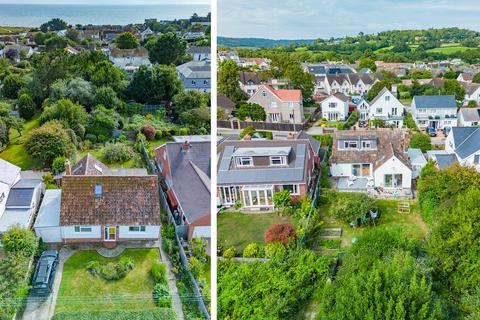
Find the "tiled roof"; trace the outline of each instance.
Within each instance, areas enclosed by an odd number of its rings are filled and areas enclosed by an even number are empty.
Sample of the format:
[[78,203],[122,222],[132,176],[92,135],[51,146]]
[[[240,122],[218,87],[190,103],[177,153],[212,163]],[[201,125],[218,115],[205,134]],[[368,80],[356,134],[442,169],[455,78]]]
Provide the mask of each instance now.
[[240,82],[245,85],[249,83],[247,82],[252,82],[252,83],[257,85],[260,84],[260,80],[256,72],[241,71],[239,72],[240,78]]
[[302,99],[302,95],[301,90],[297,89],[275,89],[273,86],[269,85],[264,86],[267,88],[280,99],[283,101],[301,101]]
[[431,95],[429,96],[414,96],[413,100],[416,108],[423,108],[421,109],[430,108],[436,108],[434,109],[443,108],[456,108],[455,96],[451,95],[446,96],[436,95]]
[[218,106],[228,110],[231,111],[235,108],[236,104],[226,96],[224,94],[221,94],[217,95],[217,104]]
[[[60,222],[61,226],[82,225],[160,225],[159,193],[157,180],[157,176],[65,176],[62,181],[62,192]],[[102,193],[101,197],[96,197],[94,191],[96,185],[101,185]]]
[[103,175],[110,169],[94,157],[88,152],[83,158],[78,161],[72,169],[72,175]]
[[452,127],[452,132],[455,145],[455,152],[462,160],[470,156],[474,153],[480,150],[480,127]]

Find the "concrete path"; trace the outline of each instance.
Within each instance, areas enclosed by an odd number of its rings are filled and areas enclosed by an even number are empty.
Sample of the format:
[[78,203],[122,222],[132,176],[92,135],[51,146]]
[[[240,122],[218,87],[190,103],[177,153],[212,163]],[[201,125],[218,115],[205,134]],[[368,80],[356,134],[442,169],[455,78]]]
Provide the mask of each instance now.
[[63,248],[59,252],[59,263],[57,267],[52,293],[47,297],[35,297],[30,295],[28,298],[26,307],[21,320],[49,320],[53,317],[55,310],[56,303],[59,289],[62,277],[64,263],[76,250],[72,250]]
[[167,277],[169,288],[172,298],[173,306],[175,311],[177,315],[178,320],[185,320],[182,307],[182,303],[180,297],[176,284],[176,278],[172,270],[172,266],[167,254],[164,251],[162,245],[162,240],[161,235],[159,240],[158,245],[160,252],[162,262],[166,264],[167,268]]

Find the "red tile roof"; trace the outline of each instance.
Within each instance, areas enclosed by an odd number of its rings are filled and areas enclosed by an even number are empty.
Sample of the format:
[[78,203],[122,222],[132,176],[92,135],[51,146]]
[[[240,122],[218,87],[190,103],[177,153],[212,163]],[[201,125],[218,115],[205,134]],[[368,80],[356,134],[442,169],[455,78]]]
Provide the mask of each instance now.
[[284,101],[301,101],[302,99],[302,94],[301,90],[297,89],[276,89],[271,85],[266,85],[267,88],[280,99]]

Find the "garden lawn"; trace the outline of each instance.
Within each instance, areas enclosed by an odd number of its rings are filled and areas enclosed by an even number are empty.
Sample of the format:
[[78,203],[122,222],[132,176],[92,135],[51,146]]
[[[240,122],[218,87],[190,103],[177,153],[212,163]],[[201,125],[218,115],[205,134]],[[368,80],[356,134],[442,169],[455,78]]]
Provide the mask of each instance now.
[[[151,267],[154,261],[159,259],[159,249],[127,249],[119,257],[113,258],[105,258],[101,256],[95,251],[79,251],[69,258],[65,263],[55,311],[56,313],[63,312],[89,310],[87,311],[118,309],[128,310],[133,309],[143,309],[155,307],[152,297],[152,293],[154,282],[150,274]],[[122,257],[129,257],[134,260],[135,267],[122,279],[114,281],[108,281],[96,276],[92,276],[87,270],[87,264],[91,261],[99,261],[101,265],[113,261],[117,261]]]
[[426,50],[426,52],[431,53],[436,53],[451,54],[457,52],[462,52],[466,51],[470,49],[476,49],[462,46],[441,46],[443,47]]
[[264,243],[264,233],[273,223],[282,222],[287,222],[295,225],[292,217],[286,216],[280,216],[275,213],[260,213],[248,214],[236,212],[224,212],[218,215],[217,226],[218,244],[225,248],[236,247],[237,253],[241,253],[248,243],[255,242],[262,246]]
[[31,131],[39,126],[39,114],[32,119],[26,122],[25,121],[24,129],[21,136],[17,131],[12,129],[10,132],[10,142],[5,150],[0,153],[0,158],[20,167],[24,170],[37,169],[42,168],[42,163],[37,160],[32,158],[27,152],[25,148],[25,144],[28,137]]
[[345,223],[334,218],[327,213],[331,206],[326,205],[319,208],[324,221],[323,228],[343,228],[343,233],[341,238],[343,247],[351,245],[352,238],[357,237],[363,233],[367,228],[377,228],[394,229],[400,227],[405,233],[407,237],[421,240],[425,238],[429,229],[423,220],[422,220],[418,203],[414,202],[411,202],[411,209],[410,213],[398,213],[398,200],[377,200],[379,211],[380,209],[381,216],[380,220],[376,223],[376,226],[370,226],[354,228],[350,228],[347,223]]

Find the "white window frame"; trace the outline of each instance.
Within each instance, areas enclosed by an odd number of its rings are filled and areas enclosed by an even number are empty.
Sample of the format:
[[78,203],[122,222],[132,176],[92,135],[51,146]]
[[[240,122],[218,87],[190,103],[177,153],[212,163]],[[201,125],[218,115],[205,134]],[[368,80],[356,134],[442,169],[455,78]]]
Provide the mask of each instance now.
[[[286,161],[286,157],[284,156],[270,156],[270,166],[282,166],[287,164]],[[274,163],[274,161],[280,161],[280,163]]]
[[[350,149],[358,149],[358,141],[354,140],[345,140],[347,141],[343,141],[343,144],[341,149],[349,150]],[[354,144],[355,144],[355,146],[351,146]]]
[[421,109],[417,109],[418,113],[426,113],[426,109],[422,108]]
[[388,95],[385,96],[385,101],[390,101],[390,96]]
[[328,108],[336,108],[337,104],[336,102],[329,102],[328,106],[330,107]]
[[270,113],[270,116],[271,122],[276,123],[280,122],[280,118],[281,114],[277,113]]
[[[253,159],[252,157],[245,157],[239,156],[241,157],[236,157],[235,160],[236,166],[241,167],[250,167],[254,166]],[[244,164],[244,160],[245,161],[249,162],[249,164]]]
[[372,142],[370,141],[362,141],[362,149],[372,149]]
[[92,232],[92,227],[90,226],[74,226],[74,231],[75,233],[79,233]]
[[383,111],[383,109],[381,108],[376,108],[376,113],[382,113]]
[[285,188],[285,186],[292,186],[292,191],[290,191],[289,189],[291,195],[300,195],[300,191],[299,184],[285,184],[287,185],[282,185],[282,190],[289,190]]
[[476,165],[480,164],[480,154],[475,154],[474,157],[474,164]]
[[128,229],[129,227],[128,231],[131,233],[147,232],[146,231],[146,226],[144,225],[140,225],[136,226],[129,226]]
[[278,106],[277,102],[275,101],[271,101],[270,106],[272,108],[277,108]]

